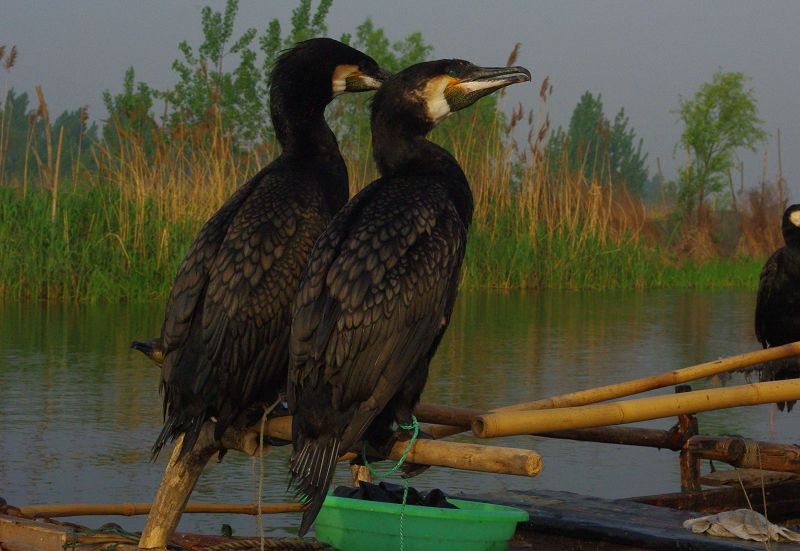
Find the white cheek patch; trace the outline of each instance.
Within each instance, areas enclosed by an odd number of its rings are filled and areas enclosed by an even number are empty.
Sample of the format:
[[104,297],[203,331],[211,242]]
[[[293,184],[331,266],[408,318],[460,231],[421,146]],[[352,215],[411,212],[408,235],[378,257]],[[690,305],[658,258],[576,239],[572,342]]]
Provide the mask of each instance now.
[[346,91],[346,81],[349,76],[358,71],[358,65],[338,65],[334,71],[332,79],[332,92],[334,97],[343,93]]
[[449,115],[451,111],[448,103],[444,94],[445,90],[454,80],[445,76],[431,79],[422,93],[422,95],[429,117],[432,121],[437,122]]
[[792,224],[796,226],[800,227],[800,211],[794,211],[789,215],[789,219]]

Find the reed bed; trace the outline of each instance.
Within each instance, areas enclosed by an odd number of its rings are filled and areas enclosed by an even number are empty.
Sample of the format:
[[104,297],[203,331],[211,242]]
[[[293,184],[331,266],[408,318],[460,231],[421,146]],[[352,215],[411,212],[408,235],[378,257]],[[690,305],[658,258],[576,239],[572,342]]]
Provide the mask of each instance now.
[[[58,175],[59,151],[24,183],[0,181],[0,293],[2,299],[35,299],[80,301],[165,300],[178,266],[199,228],[236,189],[279,152],[279,144],[268,142],[242,152],[214,121],[206,127],[167,136],[157,127],[151,140],[119,129],[116,143],[93,145],[96,168]],[[699,263],[684,259],[653,237],[643,203],[600,175],[590,178],[568,169],[566,159],[552,164],[542,157],[540,143],[547,129],[529,114],[528,142],[520,146],[513,139],[514,126],[526,117],[516,111],[508,125],[499,115],[491,126],[482,123],[476,110],[434,132],[434,139],[444,143],[461,162],[473,189],[476,204],[461,284],[475,288],[582,289],[743,286],[755,289],[762,258],[715,258]],[[377,177],[366,138],[345,151],[353,194]]]

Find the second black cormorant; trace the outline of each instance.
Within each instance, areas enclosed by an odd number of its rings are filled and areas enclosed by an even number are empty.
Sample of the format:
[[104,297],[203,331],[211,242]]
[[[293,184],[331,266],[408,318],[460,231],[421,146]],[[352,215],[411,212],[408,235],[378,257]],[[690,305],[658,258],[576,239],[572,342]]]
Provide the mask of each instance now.
[[387,81],[374,97],[372,113],[372,137],[375,160],[382,176],[346,204],[317,241],[298,287],[293,310],[290,369],[287,395],[293,416],[293,453],[290,464],[293,487],[308,503],[299,532],[306,533],[320,509],[331,480],[337,457],[364,439],[377,449],[385,448],[393,437],[392,424],[408,425],[427,378],[429,364],[450,320],[474,204],[465,174],[451,154],[425,138],[435,125],[450,114],[507,85],[530,80],[530,73],[522,67],[482,68],[461,60],[441,60],[411,66]]
[[[773,253],[767,261],[761,272],[755,314],[755,335],[764,348],[783,345],[800,340],[800,204],[793,204],[786,209],[782,218],[782,229],[785,245]],[[776,380],[800,377],[800,362],[796,357],[767,363],[761,370],[761,380]],[[777,403],[782,411],[785,404],[791,412],[794,401],[786,403]]]
[[340,93],[377,89],[387,75],[372,58],[338,41],[323,38],[304,41],[281,55],[275,64],[270,87],[271,119],[283,153],[234,193],[201,229],[179,269],[168,300],[161,336],[150,343],[133,344],[153,359],[162,362],[161,387],[163,391],[165,424],[153,448],[154,457],[169,439],[185,433],[180,455],[192,448],[205,421],[214,420],[217,440],[232,423],[254,421],[250,414],[259,415],[262,404],[274,402],[284,390],[287,369],[291,303],[297,282],[317,237],[348,198],[348,175],[335,137],[323,118],[326,105]]

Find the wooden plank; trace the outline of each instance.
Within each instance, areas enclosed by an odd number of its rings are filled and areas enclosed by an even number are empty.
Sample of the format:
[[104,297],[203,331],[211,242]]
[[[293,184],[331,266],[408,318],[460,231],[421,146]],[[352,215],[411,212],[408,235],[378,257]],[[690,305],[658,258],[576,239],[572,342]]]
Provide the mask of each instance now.
[[[763,544],[697,534],[683,528],[682,522],[700,514],[652,506],[625,500],[610,500],[564,492],[542,490],[530,492],[512,490],[503,493],[469,497],[465,499],[477,499],[525,509],[530,514],[530,521],[519,525],[517,531],[522,540],[535,542],[544,536],[550,539],[560,538],[563,543],[561,550],[574,549],[605,548],[586,546],[586,542],[596,542],[605,546],[612,544],[617,548],[706,551],[752,551],[765,549]],[[771,543],[771,549],[775,551],[800,551],[800,545],[779,544]],[[570,540],[580,541],[579,547],[570,547]]]
[[59,526],[50,525],[6,515],[0,515],[0,543],[15,548],[23,549],[27,547],[41,551],[62,551],[67,541],[67,528]]
[[[629,501],[688,511],[695,511],[707,514],[740,508],[749,508],[748,503],[739,487],[732,486],[696,492],[692,492],[654,495],[629,498]],[[760,485],[747,488],[748,498],[754,509],[763,513],[763,502],[766,498],[768,517],[775,522],[781,522],[785,520],[800,517],[800,481],[789,481],[780,483],[764,485],[763,493]]]
[[796,481],[800,481],[800,475],[793,473],[756,469],[746,468],[739,468],[730,470],[718,470],[701,477],[701,483],[708,486],[734,486],[739,489],[741,483],[747,487],[752,486],[771,485],[792,480]]

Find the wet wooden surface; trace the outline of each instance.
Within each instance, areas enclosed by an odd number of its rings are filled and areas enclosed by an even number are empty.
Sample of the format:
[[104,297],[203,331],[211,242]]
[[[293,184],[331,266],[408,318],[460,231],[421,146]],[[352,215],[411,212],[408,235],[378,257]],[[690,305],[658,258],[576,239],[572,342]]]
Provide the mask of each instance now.
[[[590,549],[609,550],[650,549],[701,551],[753,551],[766,549],[763,543],[716,537],[693,533],[681,526],[684,520],[703,515],[623,500],[609,500],[566,492],[548,491],[526,492],[513,490],[497,494],[464,497],[468,499],[477,499],[520,508],[528,511],[530,518],[527,523],[520,524],[511,549],[552,549],[561,551]],[[800,551],[800,545],[770,543],[772,551]]]
[[731,485],[695,492],[664,494],[631,498],[628,500],[645,504],[710,514],[725,510],[732,510],[740,508],[752,508],[764,514],[763,503],[767,503],[767,517],[775,522],[783,523],[789,520],[800,518],[800,481],[791,480],[761,485],[751,480],[751,484],[747,485],[747,499],[740,486]]
[[[455,496],[517,507],[530,513],[529,521],[520,525],[509,549],[517,551],[533,549],[563,551],[628,551],[642,549],[694,551],[745,551],[766,549],[764,544],[692,533],[681,526],[684,521],[713,511],[737,509],[735,488],[722,488],[686,494],[668,494],[634,499],[669,504],[674,508],[626,500],[611,500],[565,492],[543,490],[530,492],[512,490],[488,495]],[[0,547],[8,551],[62,550],[68,528],[0,515]],[[789,513],[800,508],[800,483],[792,481],[765,488],[771,513]],[[185,535],[180,544],[190,547],[200,544],[219,543],[227,538],[195,535],[196,541]],[[774,551],[800,551],[800,545],[771,543],[769,548]],[[676,508],[697,505],[704,509],[704,514]],[[751,499],[755,506],[759,501],[753,493]],[[752,492],[761,492],[760,488],[751,488]]]

